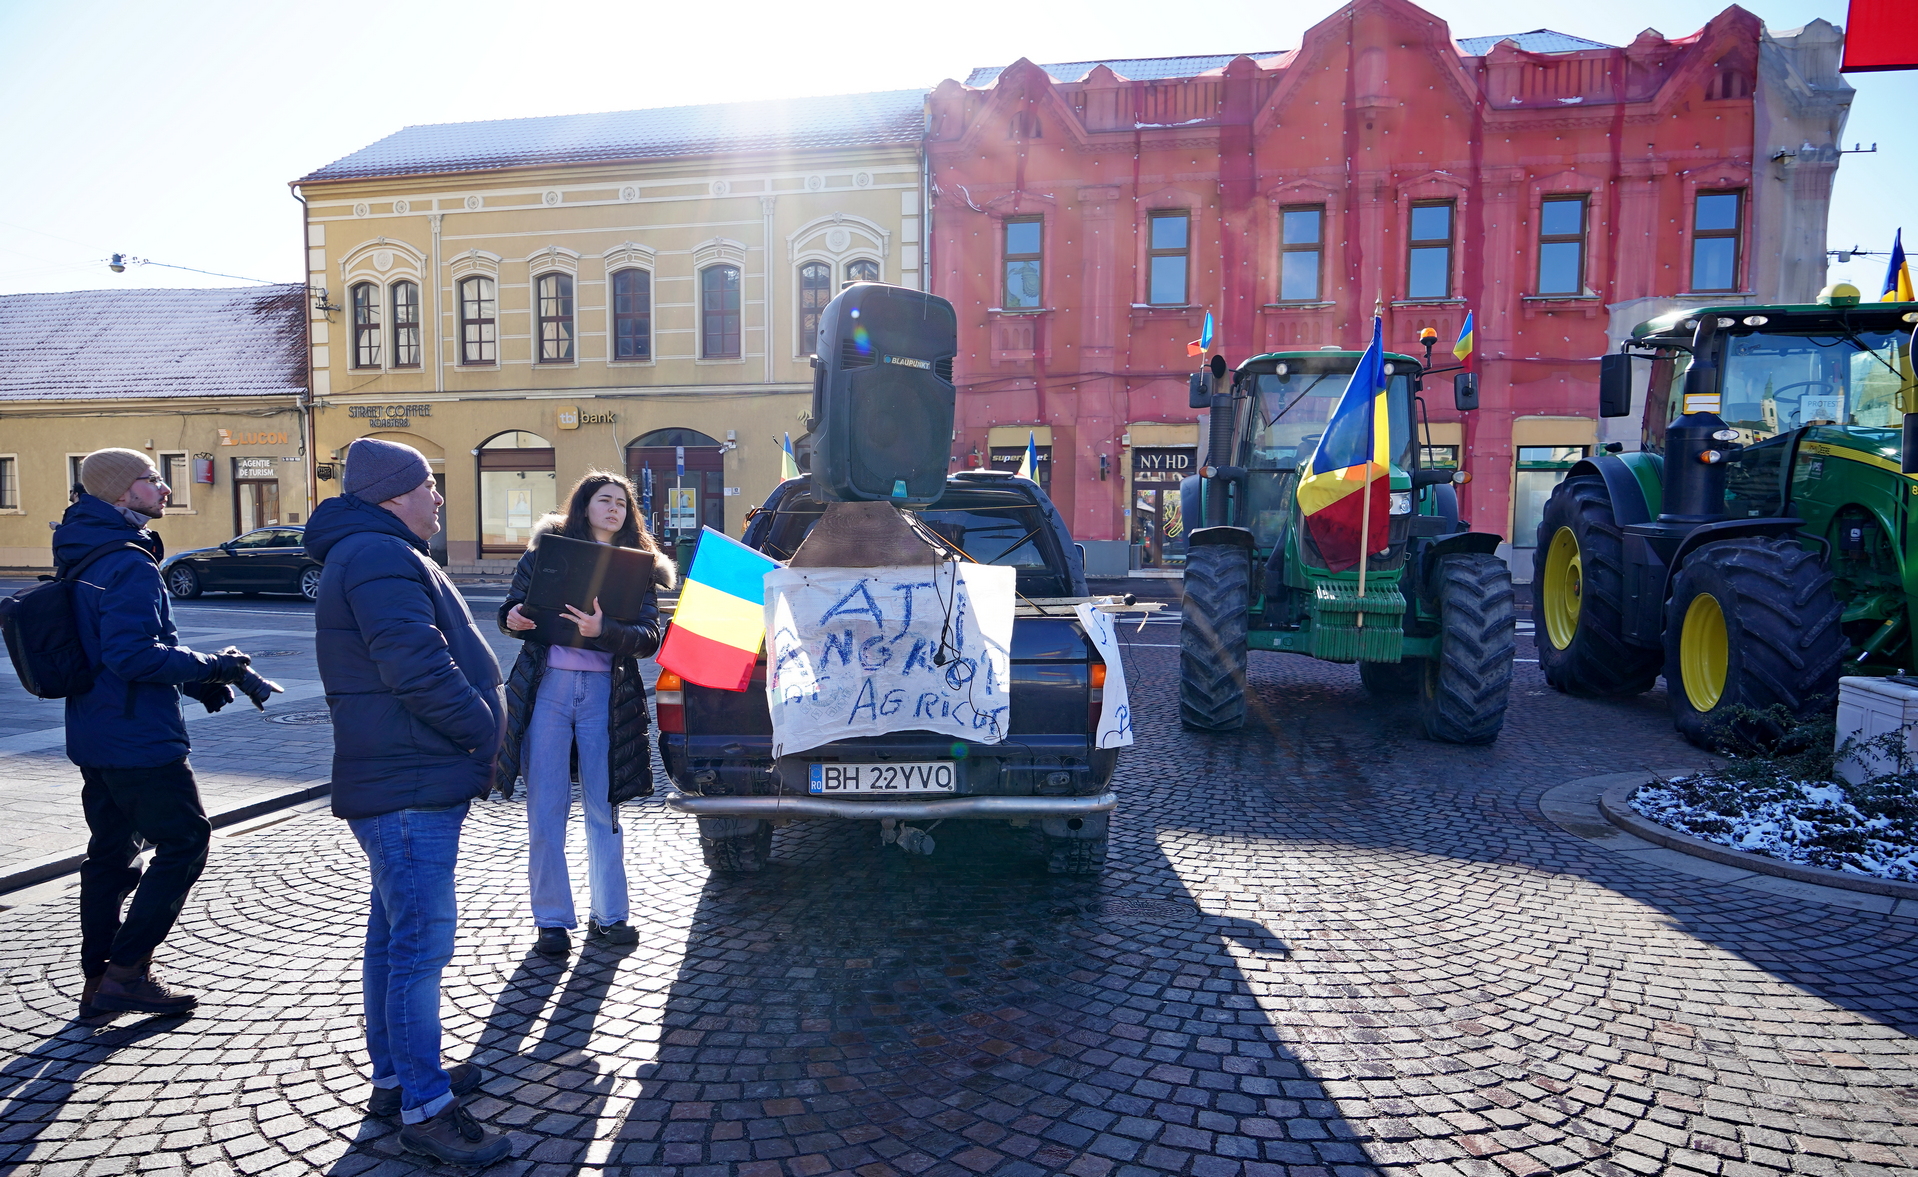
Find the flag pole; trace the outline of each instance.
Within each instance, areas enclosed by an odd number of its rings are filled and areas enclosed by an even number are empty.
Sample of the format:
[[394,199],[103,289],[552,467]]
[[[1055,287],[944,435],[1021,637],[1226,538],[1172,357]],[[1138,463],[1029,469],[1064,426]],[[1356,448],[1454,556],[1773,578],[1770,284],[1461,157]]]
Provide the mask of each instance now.
[[[1358,591],[1360,599],[1355,628],[1363,629],[1365,615],[1363,607],[1369,561],[1370,496],[1373,478],[1373,458],[1376,447],[1376,392],[1368,389],[1367,418],[1367,446],[1365,456],[1365,477],[1362,493],[1361,549],[1359,567]],[[1382,300],[1375,304],[1375,327],[1382,312]]]

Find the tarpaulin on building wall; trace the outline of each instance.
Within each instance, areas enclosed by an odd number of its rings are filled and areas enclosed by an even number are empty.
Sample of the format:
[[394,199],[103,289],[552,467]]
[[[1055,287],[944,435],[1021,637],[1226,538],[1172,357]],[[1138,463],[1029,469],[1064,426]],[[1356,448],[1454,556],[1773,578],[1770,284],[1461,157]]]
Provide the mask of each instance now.
[[1843,72],[1864,72],[1918,68],[1918,4],[1910,0],[1851,0],[1845,34]]

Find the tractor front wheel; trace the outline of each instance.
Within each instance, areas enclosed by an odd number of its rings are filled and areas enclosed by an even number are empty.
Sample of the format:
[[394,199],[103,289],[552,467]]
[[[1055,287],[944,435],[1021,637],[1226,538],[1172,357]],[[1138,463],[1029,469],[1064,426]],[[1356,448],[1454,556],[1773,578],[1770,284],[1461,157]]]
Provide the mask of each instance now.
[[1496,740],[1503,725],[1512,678],[1515,626],[1514,595],[1508,566],[1496,556],[1485,554],[1459,554],[1442,557],[1437,570],[1437,594],[1440,616],[1440,650],[1437,657],[1422,660],[1423,674],[1420,685],[1420,718],[1426,734],[1434,740],[1459,744],[1487,744]]
[[1181,720],[1186,728],[1214,732],[1241,728],[1246,716],[1247,636],[1250,583],[1250,557],[1246,550],[1235,545],[1213,544],[1190,548],[1185,566],[1181,624],[1179,697]]
[[1577,475],[1560,482],[1545,506],[1537,536],[1533,577],[1535,637],[1541,667],[1548,684],[1571,695],[1600,697],[1643,693],[1656,683],[1660,652],[1627,645],[1623,639],[1624,562],[1622,538],[1603,479],[1593,475]]
[[[1841,608],[1831,589],[1831,577],[1817,557],[1787,538],[1746,537],[1710,543],[1691,554],[1677,574],[1666,610],[1664,674],[1676,729],[1694,744],[1709,749],[1721,748],[1737,731],[1745,712],[1764,712],[1781,705],[1793,718],[1804,718],[1831,705],[1847,643],[1840,628]],[[1743,734],[1765,736],[1777,734],[1766,729]],[[1745,720],[1768,729],[1764,720]]]

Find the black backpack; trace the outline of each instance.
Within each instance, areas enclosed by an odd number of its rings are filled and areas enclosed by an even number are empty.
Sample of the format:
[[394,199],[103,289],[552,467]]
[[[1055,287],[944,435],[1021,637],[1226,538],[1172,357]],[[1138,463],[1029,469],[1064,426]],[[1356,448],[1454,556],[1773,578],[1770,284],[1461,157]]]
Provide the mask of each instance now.
[[0,626],[10,658],[24,689],[42,699],[60,699],[84,694],[91,689],[98,670],[87,657],[80,639],[72,593],[74,583],[93,562],[122,548],[134,550],[151,561],[152,555],[145,547],[130,541],[117,541],[95,548],[54,577],[42,577],[43,582],[0,600]]

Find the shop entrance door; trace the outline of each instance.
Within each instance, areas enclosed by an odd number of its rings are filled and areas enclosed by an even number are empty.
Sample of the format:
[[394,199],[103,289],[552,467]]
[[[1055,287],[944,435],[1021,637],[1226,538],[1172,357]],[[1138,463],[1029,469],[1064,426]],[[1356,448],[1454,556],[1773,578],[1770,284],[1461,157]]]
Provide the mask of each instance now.
[[1195,472],[1197,447],[1135,447],[1132,451],[1132,473],[1133,489],[1131,541],[1140,569],[1182,568],[1186,558],[1186,526],[1183,517],[1180,484],[1183,478]]
[[639,494],[648,527],[661,542],[694,542],[703,526],[725,533],[724,460],[718,441],[699,432],[682,429],[666,429],[643,436],[627,449],[628,474]]

